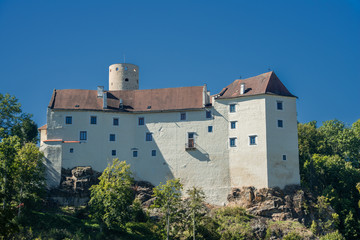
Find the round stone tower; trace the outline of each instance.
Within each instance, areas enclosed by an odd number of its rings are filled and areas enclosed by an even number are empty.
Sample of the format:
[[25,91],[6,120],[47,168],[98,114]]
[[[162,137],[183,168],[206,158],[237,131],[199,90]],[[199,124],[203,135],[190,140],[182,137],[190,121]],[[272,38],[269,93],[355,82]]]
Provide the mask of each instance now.
[[109,66],[109,90],[135,90],[139,89],[139,68],[137,65],[126,63],[122,63],[120,64],[113,64]]

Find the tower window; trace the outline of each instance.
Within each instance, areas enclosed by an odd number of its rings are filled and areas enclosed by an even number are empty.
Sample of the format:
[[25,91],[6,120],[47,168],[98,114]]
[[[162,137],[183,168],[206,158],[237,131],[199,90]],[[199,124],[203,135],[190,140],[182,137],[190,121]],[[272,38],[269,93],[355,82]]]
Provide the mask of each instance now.
[[231,121],[230,124],[231,129],[235,129],[236,127],[236,121]]
[[118,71],[118,67],[117,66],[116,71]]
[[152,141],[152,133],[146,133],[146,141]]
[[66,116],[65,121],[66,124],[72,124],[72,116]]
[[69,152],[72,153],[74,152],[74,149],[72,148],[70,148]]
[[87,132],[85,131],[80,131],[80,140],[87,140]]
[[283,120],[278,120],[278,126],[279,128],[283,128]]
[[95,116],[91,116],[90,121],[91,124],[97,124],[97,117]]
[[208,132],[213,132],[213,126],[208,126]]
[[119,119],[117,118],[113,118],[113,124],[114,126],[118,126],[119,124]]
[[138,125],[144,125],[144,117],[139,117],[138,120]]
[[230,138],[230,147],[236,147],[236,138]]
[[130,80],[127,78],[125,78],[125,81],[128,82]]
[[229,110],[231,113],[236,111],[235,106],[235,104],[230,104],[230,106]]
[[186,113],[181,113],[180,118],[180,120],[186,120]]
[[152,151],[151,155],[154,156],[156,156],[156,150],[152,150]]
[[207,111],[206,112],[206,118],[211,118],[212,116],[212,114],[210,110],[209,110]]
[[138,152],[139,151],[135,150],[133,152],[133,157],[138,157]]
[[285,155],[283,155],[282,158],[285,162],[287,160],[287,156]]
[[279,110],[283,110],[283,102],[281,101],[277,101],[277,109]]
[[116,156],[116,150],[112,150],[112,156]]
[[249,144],[252,145],[256,145],[256,136],[249,136]]
[[109,141],[115,141],[115,134],[110,134],[109,139]]

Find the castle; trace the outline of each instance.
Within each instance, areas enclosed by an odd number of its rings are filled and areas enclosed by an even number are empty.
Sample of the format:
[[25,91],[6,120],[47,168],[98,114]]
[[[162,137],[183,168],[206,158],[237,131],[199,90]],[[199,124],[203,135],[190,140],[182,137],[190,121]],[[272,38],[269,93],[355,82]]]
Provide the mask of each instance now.
[[109,67],[109,91],[100,86],[95,90],[80,90],[76,89],[54,90],[47,111],[47,124],[39,129],[41,138],[40,148],[45,154],[48,186],[56,187],[60,184],[62,168],[72,168],[78,166],[89,166],[98,171],[103,171],[114,158],[124,160],[130,165],[136,180],[148,181],[155,185],[172,178],[180,178],[185,190],[193,186],[201,187],[206,194],[207,202],[218,205],[225,204],[232,187],[252,186],[259,188],[276,186],[282,188],[290,184],[300,184],[297,130],[296,96],[292,95],[272,71],[251,78],[235,80],[218,94],[210,95],[206,85],[202,86],[139,90],[139,67],[130,63],[114,64]]

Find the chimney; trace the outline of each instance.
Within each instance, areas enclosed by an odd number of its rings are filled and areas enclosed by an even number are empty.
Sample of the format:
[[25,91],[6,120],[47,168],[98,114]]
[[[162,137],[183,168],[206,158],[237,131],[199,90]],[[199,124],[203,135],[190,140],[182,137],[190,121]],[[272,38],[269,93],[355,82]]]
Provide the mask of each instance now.
[[106,109],[107,107],[107,93],[105,92],[103,92],[103,109]]
[[104,86],[98,86],[97,89],[97,97],[100,98],[101,97],[102,98],[104,94]]
[[240,88],[240,93],[242,96],[245,92],[245,83],[241,83]]
[[123,101],[120,97],[119,102],[119,108],[122,109],[123,109]]

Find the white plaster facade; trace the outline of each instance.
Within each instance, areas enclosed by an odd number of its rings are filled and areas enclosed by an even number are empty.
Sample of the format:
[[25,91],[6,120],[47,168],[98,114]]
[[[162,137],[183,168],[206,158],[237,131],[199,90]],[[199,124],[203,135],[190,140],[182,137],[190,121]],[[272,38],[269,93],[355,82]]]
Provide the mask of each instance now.
[[[156,185],[172,178],[180,178],[185,191],[193,186],[201,187],[204,191],[208,202],[220,206],[227,202],[227,196],[233,187],[252,186],[259,188],[277,186],[282,188],[290,184],[300,184],[298,154],[296,107],[296,98],[272,94],[260,94],[221,99],[218,95],[212,97],[212,104],[207,104],[209,100],[207,94],[203,94],[203,108],[145,112],[128,112],[93,110],[76,110],[48,108],[46,141],[41,141],[41,148],[45,153],[48,169],[48,184],[52,187],[59,186],[61,168],[72,168],[78,166],[90,166],[101,172],[116,157],[130,164],[136,180],[144,180]],[[185,148],[189,141],[189,133],[193,133],[195,144],[193,148]],[[79,140],[80,131],[87,131],[86,140]],[[71,117],[71,124],[66,124],[66,117]],[[91,124],[91,117],[96,117],[96,124]],[[144,125],[139,125],[139,118],[144,118]],[[250,145],[250,137],[255,137],[255,143]],[[187,114],[185,120],[180,120],[183,113]],[[282,121],[283,127],[278,127],[278,120]],[[276,108],[281,101],[282,111]],[[118,119],[118,125],[114,125],[114,119]],[[209,133],[209,125],[213,130]],[[211,117],[206,111],[211,111]],[[137,157],[133,155],[137,150]],[[152,136],[147,138],[147,133]]]

